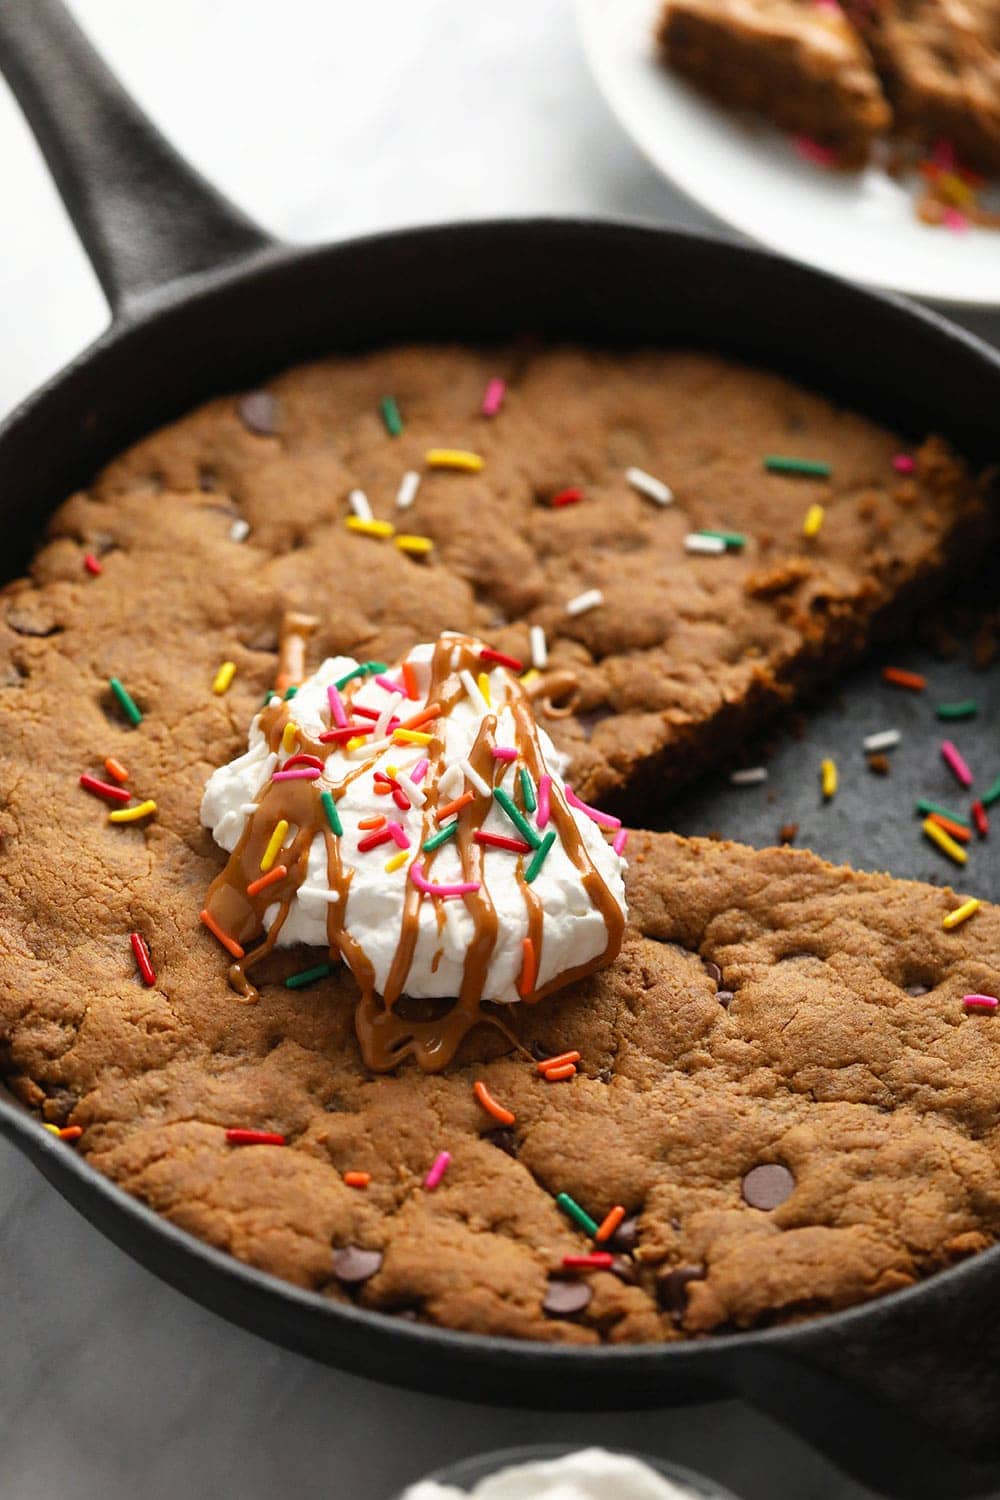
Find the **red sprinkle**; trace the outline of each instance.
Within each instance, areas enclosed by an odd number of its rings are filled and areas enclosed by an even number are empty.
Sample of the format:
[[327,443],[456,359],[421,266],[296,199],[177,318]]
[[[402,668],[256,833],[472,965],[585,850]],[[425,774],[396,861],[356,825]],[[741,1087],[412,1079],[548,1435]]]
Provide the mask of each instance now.
[[552,497],[551,504],[552,508],[560,508],[580,502],[583,498],[583,494],[580,488],[572,487],[559,492]]
[[85,569],[93,576],[99,576],[103,571],[102,565],[96,557],[91,553],[85,553],[83,560]]
[[367,852],[387,842],[393,841],[393,837],[388,828],[383,828],[358,841],[357,848],[359,852]]
[[521,673],[524,669],[523,662],[511,656],[498,652],[491,648],[484,647],[479,653],[480,661],[491,661],[503,666],[516,673]]
[[564,1255],[562,1259],[562,1266],[568,1269],[610,1269],[614,1262],[614,1257],[611,1253],[598,1251],[587,1254],[577,1255]]
[[281,769],[286,771],[298,766],[307,766],[323,770],[323,763],[318,757],[311,754],[303,753],[297,753],[287,759]]
[[108,801],[124,804],[131,800],[131,793],[124,788],[107,783],[87,774],[81,774],[79,778],[79,784],[94,795],[101,797]]
[[284,1134],[250,1129],[236,1128],[228,1128],[225,1133],[227,1142],[234,1145],[268,1145],[283,1146],[287,1143]]
[[149,949],[143,937],[137,932],[131,932],[130,941],[138,969],[144,982],[148,986],[154,985],[156,981],[156,976],[152,967]]
[[984,839],[989,833],[989,818],[982,802],[978,800],[971,805],[971,813],[978,835]]
[[531,854],[531,847],[527,842],[515,838],[477,830],[474,835],[474,840],[479,844],[522,854]]
[[355,737],[371,735],[373,726],[369,724],[349,724],[345,726],[323,732],[318,738],[321,743],[335,743],[348,740]]
[[914,691],[923,691],[927,685],[927,678],[921,674],[894,667],[883,667],[882,672],[883,680],[893,685],[910,689]]

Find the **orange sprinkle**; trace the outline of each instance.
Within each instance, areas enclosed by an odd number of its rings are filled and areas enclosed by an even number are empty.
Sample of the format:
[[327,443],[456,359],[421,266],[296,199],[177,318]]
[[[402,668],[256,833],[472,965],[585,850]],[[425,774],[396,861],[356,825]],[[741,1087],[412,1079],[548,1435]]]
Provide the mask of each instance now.
[[293,678],[288,672],[280,672],[276,677],[274,687],[274,691],[279,694],[283,694],[288,688],[293,685]]
[[926,677],[917,673],[893,667],[883,667],[882,672],[883,680],[891,684],[917,691],[923,691],[927,685]]
[[522,951],[523,955],[521,975],[517,986],[519,994],[523,997],[531,994],[534,989],[537,971],[536,957],[534,945],[530,937],[526,937],[522,944]]
[[390,795],[394,791],[394,787],[388,783],[376,782],[374,786],[375,795]]
[[971,838],[970,830],[942,815],[935,813],[930,813],[927,820],[934,823],[961,843],[969,844]]
[[550,1069],[567,1064],[574,1064],[580,1061],[581,1055],[578,1050],[573,1050],[538,1061],[537,1070],[540,1074],[544,1074]]
[[114,757],[108,756],[104,762],[104,767],[108,774],[121,784],[129,780],[129,774],[125,767]]
[[366,1171],[351,1170],[343,1173],[343,1180],[346,1185],[357,1188],[364,1188],[368,1186],[371,1180],[372,1174]]
[[384,815],[377,815],[359,821],[358,825],[359,829],[370,830],[377,829],[385,825],[387,820]]
[[83,1135],[83,1127],[79,1125],[71,1125],[59,1129],[56,1133],[59,1139],[68,1141],[78,1139]]
[[441,715],[442,711],[440,704],[432,704],[410,718],[400,723],[397,727],[404,730],[417,730],[423,725],[436,719]]
[[480,1079],[473,1084],[473,1091],[478,1101],[485,1111],[503,1125],[511,1125],[515,1123],[516,1118],[515,1114],[494,1100],[486,1086]]
[[454,813],[475,800],[475,793],[467,792],[450,802],[437,809],[435,813],[435,821],[438,825],[447,817]]
[[567,1063],[546,1069],[543,1075],[546,1080],[550,1082],[563,1081],[571,1078],[575,1076],[577,1071],[573,1063]]
[[602,1221],[594,1236],[595,1242],[600,1243],[606,1242],[616,1231],[626,1216],[626,1209],[621,1205],[616,1205],[608,1213]]
[[226,949],[237,959],[242,959],[245,955],[245,950],[231,937],[223,931],[207,909],[203,909],[200,913],[200,920]]
[[260,877],[247,886],[246,891],[247,896],[252,897],[271,885],[285,878],[288,872],[284,864],[275,865],[267,874]]
[[401,665],[401,673],[407,696],[412,701],[418,700],[420,695],[414,670],[411,662],[404,660]]

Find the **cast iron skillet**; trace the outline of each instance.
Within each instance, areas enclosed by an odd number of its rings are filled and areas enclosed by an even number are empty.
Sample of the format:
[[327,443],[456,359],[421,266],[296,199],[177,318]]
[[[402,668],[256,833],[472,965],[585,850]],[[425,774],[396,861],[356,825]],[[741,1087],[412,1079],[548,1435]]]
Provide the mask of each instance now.
[[[719,349],[774,368],[913,433],[942,428],[973,460],[995,460],[1000,360],[995,352],[931,314],[857,289],[769,254],[703,236],[631,224],[558,219],[462,224],[379,235],[325,248],[293,249],[272,240],[186,166],[131,104],[56,0],[0,0],[0,63],[38,138],[111,306],[112,324],[94,345],[23,406],[0,428],[0,506],[10,574],[17,572],[51,509],[128,442],[215,392],[239,387],[313,353],[407,339],[503,339],[521,330],[605,344],[692,343]],[[870,1306],[796,1325],[666,1347],[564,1348],[461,1335],[334,1305],[240,1264],[170,1226],[97,1174],[12,1103],[0,1100],[0,1128],[78,1209],[137,1259],[199,1301],[262,1335],[337,1366],[423,1390],[510,1404],[574,1408],[653,1406],[737,1392],[773,1412],[883,1488],[908,1495],[973,1493],[985,1484],[1000,1456],[1000,1363],[994,1351],[1000,1310],[1000,1248]],[[931,1428],[964,1453],[961,1460],[938,1445]]]

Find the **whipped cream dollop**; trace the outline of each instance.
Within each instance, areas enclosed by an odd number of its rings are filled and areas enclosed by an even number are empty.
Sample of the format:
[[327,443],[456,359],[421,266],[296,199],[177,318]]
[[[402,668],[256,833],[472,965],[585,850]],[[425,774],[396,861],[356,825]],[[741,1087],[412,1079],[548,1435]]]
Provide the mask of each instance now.
[[[535,719],[530,700],[517,674],[478,640],[448,634],[435,643],[418,645],[396,666],[331,657],[286,696],[274,695],[250,724],[247,752],[211,774],[200,815],[231,860],[208,894],[207,912],[221,932],[242,948],[262,931],[267,937],[231,977],[247,991],[246,967],[272,947],[300,944],[326,948],[349,963],[369,1001],[377,994],[390,1012],[400,997],[461,1000],[470,1022],[482,1001],[531,1001],[616,956],[625,919],[624,863],[616,820],[583,805],[564,784],[565,761]],[[264,880],[272,869],[285,869],[283,877]]]
[[406,1491],[403,1500],[468,1500],[469,1494],[477,1500],[698,1500],[696,1492],[656,1473],[650,1466],[636,1458],[591,1447],[553,1460],[513,1465],[483,1480],[470,1492],[428,1481],[416,1484]]

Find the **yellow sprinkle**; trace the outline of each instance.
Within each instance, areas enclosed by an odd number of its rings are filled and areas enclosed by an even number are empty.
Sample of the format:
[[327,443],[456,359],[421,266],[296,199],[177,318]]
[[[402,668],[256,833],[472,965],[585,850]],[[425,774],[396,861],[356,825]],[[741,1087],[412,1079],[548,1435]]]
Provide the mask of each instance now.
[[433,550],[434,543],[430,538],[422,536],[409,534],[399,534],[395,540],[395,544],[399,550],[412,555],[426,555]]
[[485,461],[480,455],[464,450],[442,449],[431,449],[426,454],[426,464],[432,468],[454,469],[474,473],[482,471]]
[[521,676],[520,681],[523,685],[528,686],[541,676],[540,672],[536,668],[531,668]]
[[236,664],[231,661],[225,661],[220,666],[213,681],[212,690],[215,695],[223,695],[231,685],[236,672]]
[[135,806],[116,810],[109,814],[109,821],[116,823],[129,823],[138,821],[157,812],[157,803],[153,800],[147,800]]
[[283,731],[281,743],[283,751],[290,752],[294,749],[297,742],[298,734],[298,726],[292,721],[288,721],[285,726]]
[[270,870],[275,861],[278,853],[282,847],[290,825],[286,819],[281,819],[275,826],[260,863],[260,870],[265,873]]
[[44,1123],[44,1128],[51,1133],[58,1135],[60,1127],[52,1123]]
[[353,515],[348,515],[345,519],[346,528],[357,533],[387,540],[395,535],[395,526],[389,522],[375,519],[369,520]]
[[366,743],[367,736],[356,736],[347,741],[345,748],[348,751],[353,751]]
[[961,206],[969,204],[973,201],[974,195],[970,187],[953,173],[943,173],[937,179],[935,187],[953,202]]
[[386,862],[384,867],[385,871],[391,873],[400,868],[407,860],[409,856],[409,851],[405,850],[400,850]]
[[946,930],[950,930],[962,924],[980,908],[981,902],[978,898],[971,898],[944,916],[942,920],[942,925]]
[[386,763],[385,770],[388,776],[397,776],[397,766]]
[[808,538],[813,538],[817,536],[823,524],[825,513],[823,506],[814,503],[807,510],[803,523],[803,535]]
[[484,671],[478,674],[477,683],[481,693],[488,706],[492,706],[489,678],[487,673]]
[[821,773],[822,793],[825,799],[829,800],[836,794],[838,786],[838,776],[836,764],[832,759],[823,759],[821,766]]
[[[393,743],[400,744],[414,744],[425,746],[431,744],[432,736],[424,732],[411,730],[397,729],[393,735]],[[388,774],[396,774],[390,770]]]
[[938,825],[931,818],[927,818],[922,825],[923,832],[949,857],[962,866],[967,862],[967,851],[953,839]]

